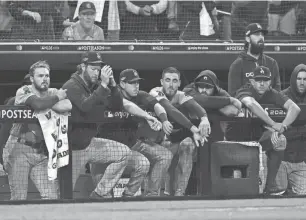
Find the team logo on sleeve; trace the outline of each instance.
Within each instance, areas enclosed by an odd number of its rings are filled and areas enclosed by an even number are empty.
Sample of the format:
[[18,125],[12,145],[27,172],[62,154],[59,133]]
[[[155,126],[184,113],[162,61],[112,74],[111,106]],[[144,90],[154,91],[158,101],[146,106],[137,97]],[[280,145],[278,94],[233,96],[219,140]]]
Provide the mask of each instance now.
[[158,91],[158,96],[163,97],[166,95],[161,91]]
[[26,87],[23,87],[24,94],[28,94],[32,92],[30,91],[29,87],[25,86]]

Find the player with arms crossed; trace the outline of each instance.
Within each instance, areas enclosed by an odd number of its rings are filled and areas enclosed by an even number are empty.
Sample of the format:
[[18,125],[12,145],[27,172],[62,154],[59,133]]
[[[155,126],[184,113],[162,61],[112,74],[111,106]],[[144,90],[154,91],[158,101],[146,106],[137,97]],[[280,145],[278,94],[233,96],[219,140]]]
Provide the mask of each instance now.
[[[48,153],[41,128],[37,119],[37,123],[15,123],[12,128],[11,133],[4,150],[3,155],[5,169],[8,173],[11,195],[11,200],[21,200],[27,198],[28,180],[29,176],[37,188],[40,194],[43,199],[58,199],[58,185],[56,180],[52,181],[48,180]],[[38,61],[31,66],[29,70],[31,85],[26,85],[17,90],[15,101],[15,105],[24,105],[28,106],[35,111],[40,111],[48,109],[52,109],[57,112],[62,113],[70,111],[72,106],[69,100],[67,98],[66,91],[62,89],[58,90],[53,88],[49,88],[50,82],[50,65],[45,61]]]
[[[267,67],[259,66],[252,71],[253,76],[250,80],[250,84],[247,84],[236,92],[236,96],[248,109],[265,123],[268,130],[264,132],[259,141],[261,144],[268,157],[267,167],[268,171],[266,185],[264,191],[267,194],[274,194],[271,187],[272,187],[274,181],[284,155],[284,151],[286,147],[286,138],[282,133],[286,131],[290,125],[294,122],[300,112],[300,108],[290,99],[286,96],[277,91],[271,87],[271,72]],[[285,119],[280,123],[276,123],[270,118],[260,104],[273,104],[286,110],[287,112]]]
[[[163,86],[153,88],[149,93],[156,98],[163,107],[167,106],[169,102],[174,106],[185,109],[187,113],[191,115],[195,115],[200,121],[199,128],[201,136],[203,140],[201,144],[205,143],[203,141],[208,137],[211,131],[210,124],[208,120],[206,112],[191,96],[187,96],[184,92],[178,90],[181,84],[180,77],[180,73],[175,67],[170,67],[163,70],[162,74],[161,85]],[[192,169],[192,160],[193,152],[195,148],[194,143],[198,146],[200,145],[198,143],[194,142],[187,136],[191,135],[187,132],[186,136],[181,139],[175,143],[167,141],[165,141],[163,145],[169,149],[177,158],[170,167],[169,172],[171,175],[174,174],[174,179],[175,179],[173,188],[170,184],[169,175],[166,181],[165,194],[172,194],[171,191],[173,191],[175,196],[180,196],[184,195]],[[178,160],[177,164],[175,162]]]

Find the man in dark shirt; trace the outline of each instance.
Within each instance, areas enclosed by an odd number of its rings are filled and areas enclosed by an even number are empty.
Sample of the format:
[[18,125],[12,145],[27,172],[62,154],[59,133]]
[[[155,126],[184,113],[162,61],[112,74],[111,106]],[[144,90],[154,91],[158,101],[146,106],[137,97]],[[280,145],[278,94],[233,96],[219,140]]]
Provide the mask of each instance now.
[[[300,109],[291,99],[272,88],[271,87],[271,72],[267,67],[261,66],[257,66],[251,74],[250,84],[247,84],[237,91],[236,96],[248,109],[266,124],[267,131],[265,131],[259,141],[266,152],[268,157],[268,161],[267,166],[268,172],[266,184],[264,192],[268,194],[278,193],[272,191],[272,186],[284,154],[284,151],[286,147],[286,138],[282,133],[295,121],[300,111]],[[260,104],[273,104],[286,110],[287,112],[285,119],[280,123],[274,122],[266,113]]]
[[244,51],[241,52],[238,57],[231,65],[229,70],[228,79],[228,91],[230,95],[234,96],[236,91],[242,86],[246,83],[249,83],[249,79],[252,78],[251,74],[254,68],[258,66],[264,66],[270,69],[271,73],[271,87],[280,92],[281,87],[278,63],[272,58],[264,54],[264,49],[265,35],[268,31],[263,29],[261,25],[257,23],[253,23],[246,27],[245,36],[245,42]]
[[[139,81],[143,79],[139,77],[137,70],[132,69],[126,69],[120,73],[120,86],[119,88],[124,99],[124,101],[128,100],[134,103],[144,110],[156,114],[162,123],[162,130],[155,130],[151,129],[147,122],[146,118],[142,116],[138,113],[137,116],[145,120],[138,121],[138,128],[136,134],[138,140],[136,144],[131,148],[133,151],[137,151],[146,156],[149,160],[151,164],[151,171],[149,175],[149,184],[147,196],[156,196],[160,195],[160,191],[161,183],[165,177],[172,160],[172,153],[164,147],[160,145],[164,138],[165,134],[169,135],[172,131],[172,126],[167,117],[167,113],[173,117],[182,124],[187,124],[186,127],[190,125],[192,131],[196,132],[195,138],[201,139],[198,128],[194,127],[189,120],[169,103],[164,107],[153,97],[144,91],[139,90]],[[125,110],[134,115],[134,112],[124,106]]]
[[[73,172],[72,170],[73,186],[74,186],[79,175],[87,162],[94,163],[110,164],[105,171],[104,175],[97,185],[95,190],[89,195],[93,198],[101,198],[108,197],[110,192],[119,180],[128,163],[128,160],[131,154],[131,150],[126,145],[107,139],[97,138],[97,123],[87,124],[82,123],[90,120],[96,122],[103,119],[104,110],[109,100],[117,108],[122,108],[122,98],[112,77],[113,73],[111,67],[107,65],[103,66],[103,62],[99,53],[91,51],[83,54],[80,67],[80,71],[72,75],[70,79],[62,87],[67,90],[67,96],[73,106],[71,114],[73,123],[70,123],[69,141],[72,148],[72,162]],[[98,84],[96,90],[91,89]],[[99,77],[101,81],[99,83]]]

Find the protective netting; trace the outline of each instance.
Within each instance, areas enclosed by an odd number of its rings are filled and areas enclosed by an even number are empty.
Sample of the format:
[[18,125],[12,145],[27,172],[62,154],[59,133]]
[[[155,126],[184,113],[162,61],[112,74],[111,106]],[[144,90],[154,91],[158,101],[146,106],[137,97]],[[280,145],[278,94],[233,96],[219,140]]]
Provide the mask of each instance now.
[[[77,1],[0,1],[0,36],[1,40],[24,41],[54,41],[67,40],[124,41],[131,40],[136,41],[147,40],[164,41],[168,40],[177,41],[209,41],[222,40],[226,41],[237,40],[243,40],[246,26],[250,23],[258,23],[269,30],[268,39],[273,40],[303,40],[305,34],[306,4],[302,1],[184,1],[169,1],[165,0],[155,1],[92,1],[97,9],[95,14],[82,11],[78,11],[83,0]],[[93,28],[93,22],[97,25]]]

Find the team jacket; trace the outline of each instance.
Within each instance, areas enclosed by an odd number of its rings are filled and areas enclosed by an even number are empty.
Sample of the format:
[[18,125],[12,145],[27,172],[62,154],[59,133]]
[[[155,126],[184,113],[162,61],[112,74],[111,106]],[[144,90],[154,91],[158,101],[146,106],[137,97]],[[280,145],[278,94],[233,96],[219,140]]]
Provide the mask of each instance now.
[[279,72],[279,68],[277,62],[272,58],[264,54],[261,55],[258,60],[253,57],[249,55],[244,51],[238,56],[238,57],[231,65],[229,70],[228,81],[228,91],[231,96],[235,96],[236,91],[244,85],[248,83],[249,83],[249,78],[252,77],[252,73],[256,66],[264,66],[269,68],[271,72],[272,77],[271,80],[271,86],[278,91],[282,90],[281,89],[281,86]]
[[95,123],[85,124],[84,121],[98,122],[104,119],[104,111],[100,111],[109,106],[109,102],[112,102],[113,109],[115,108],[120,110],[122,108],[123,104],[122,98],[117,88],[118,87],[105,88],[100,85],[95,90],[91,90],[85,83],[81,77],[77,74],[73,74],[69,80],[64,84],[62,88],[67,90],[67,94],[68,98],[71,102],[73,107],[71,113],[73,123],[69,123],[69,142],[74,150],[78,150],[85,149],[90,143],[92,138],[96,136],[97,132],[97,124]]

